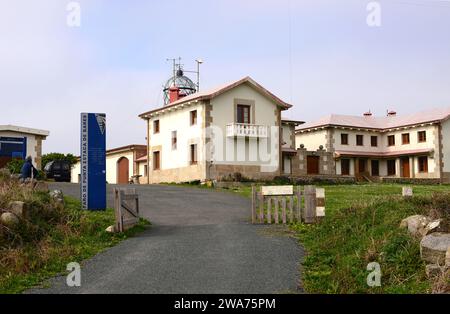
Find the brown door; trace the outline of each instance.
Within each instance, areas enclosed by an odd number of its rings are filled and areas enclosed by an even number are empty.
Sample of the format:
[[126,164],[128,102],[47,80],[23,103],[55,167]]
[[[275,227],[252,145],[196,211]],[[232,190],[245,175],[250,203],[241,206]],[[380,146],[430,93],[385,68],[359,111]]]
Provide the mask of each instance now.
[[409,159],[407,156],[406,158],[402,158],[402,173],[404,178],[410,178],[410,164]]
[[307,159],[307,174],[310,175],[318,175],[319,173],[319,157],[317,156],[308,156]]
[[359,159],[358,163],[359,169],[358,173],[362,173],[366,172],[366,160],[364,159]]
[[372,160],[371,164],[372,172],[372,176],[376,177],[379,176],[379,161],[377,160]]
[[128,184],[130,179],[129,172],[129,161],[127,158],[123,157],[118,162],[117,168],[118,174],[117,183],[120,184]]

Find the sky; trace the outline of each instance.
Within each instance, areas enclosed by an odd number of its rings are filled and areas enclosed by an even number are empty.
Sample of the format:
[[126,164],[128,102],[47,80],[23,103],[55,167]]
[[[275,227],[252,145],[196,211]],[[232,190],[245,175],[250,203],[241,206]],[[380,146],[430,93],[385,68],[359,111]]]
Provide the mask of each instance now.
[[[132,144],[145,144],[145,122],[138,118],[139,114],[163,105],[162,86],[171,74],[171,64],[165,59],[182,57],[186,70],[195,70],[195,58],[204,59],[201,71],[201,87],[205,90],[248,75],[294,107],[283,115],[287,118],[308,121],[333,113],[359,115],[370,110],[376,115],[385,115],[388,109],[403,114],[431,108],[450,106],[450,0],[386,0],[382,1],[354,0],[170,0],[77,0],[80,10],[80,26],[68,26],[67,19],[74,9],[68,10],[69,0],[0,0],[0,124],[10,124],[49,130],[50,134],[43,146],[44,153],[57,152],[79,154],[80,112],[103,112],[107,114],[107,147],[111,148]],[[376,12],[366,7],[372,1],[380,4],[380,26],[369,26],[366,20]]]

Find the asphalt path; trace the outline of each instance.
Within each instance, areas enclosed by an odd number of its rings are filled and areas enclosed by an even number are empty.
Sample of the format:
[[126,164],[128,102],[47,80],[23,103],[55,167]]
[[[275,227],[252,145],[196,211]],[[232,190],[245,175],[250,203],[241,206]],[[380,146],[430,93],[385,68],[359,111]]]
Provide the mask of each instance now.
[[[249,223],[251,200],[229,192],[214,191],[205,189],[149,185],[135,185],[140,201],[141,214],[152,222],[152,226],[147,230],[84,262],[81,271],[81,287],[68,287],[64,276],[53,278],[42,288],[38,288],[27,291],[27,293],[76,294],[105,293],[129,294],[136,293],[223,294],[248,294],[301,293],[300,274],[300,262],[303,257],[303,251],[286,227],[274,226],[255,226]],[[67,195],[79,197],[79,184],[51,184],[51,189],[60,188]],[[108,189],[108,206],[113,207],[113,184]]]

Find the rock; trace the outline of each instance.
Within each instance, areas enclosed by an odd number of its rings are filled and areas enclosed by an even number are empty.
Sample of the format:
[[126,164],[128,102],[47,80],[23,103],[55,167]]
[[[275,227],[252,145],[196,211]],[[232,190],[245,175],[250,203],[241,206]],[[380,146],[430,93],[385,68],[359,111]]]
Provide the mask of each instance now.
[[61,204],[64,205],[64,196],[62,191],[60,190],[54,190],[49,193],[49,194],[52,199],[56,202]]
[[0,222],[4,225],[8,227],[14,227],[18,225],[19,223],[19,219],[15,214],[8,212],[4,213],[0,216]]
[[438,219],[440,220],[435,220],[428,223],[426,227],[420,230],[421,235],[424,236],[431,234],[431,233],[440,232],[444,231],[441,224],[442,220]]
[[10,212],[14,214],[18,217],[20,217],[25,218],[27,215],[26,207],[24,202],[20,201],[12,201],[14,202],[10,202],[8,207],[9,207]]
[[420,236],[422,235],[421,231],[431,222],[431,218],[421,215],[414,215],[416,216],[411,216],[403,220],[400,225],[401,228],[407,228],[410,233],[415,236]]
[[39,192],[49,192],[49,188],[47,183],[42,181],[37,181],[35,185],[34,186],[34,191]]
[[438,233],[434,233],[429,235],[428,235],[423,238],[420,244],[421,257],[423,260],[436,265],[444,265],[446,257],[446,254],[450,246],[450,234]]
[[448,268],[450,268],[450,246],[447,250],[445,260],[445,266]]
[[113,226],[109,226],[105,231],[109,233],[115,233],[115,227]]
[[431,279],[432,278],[434,278],[440,276],[442,272],[442,270],[440,266],[432,264],[428,264],[430,265],[426,265],[426,276]]

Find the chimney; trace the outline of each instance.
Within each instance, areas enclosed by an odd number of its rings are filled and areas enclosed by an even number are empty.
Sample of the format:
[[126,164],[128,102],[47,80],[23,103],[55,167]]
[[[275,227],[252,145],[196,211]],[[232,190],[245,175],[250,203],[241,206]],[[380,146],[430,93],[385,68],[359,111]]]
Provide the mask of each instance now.
[[371,111],[370,110],[362,115],[365,117],[371,117],[372,115]]
[[180,99],[181,98],[180,95],[179,91],[180,91],[178,87],[174,86],[169,89],[169,104],[174,102]]
[[395,117],[397,114],[397,112],[392,110],[390,111],[388,111],[387,114],[388,117]]

